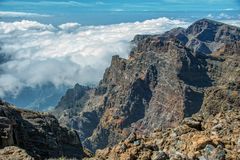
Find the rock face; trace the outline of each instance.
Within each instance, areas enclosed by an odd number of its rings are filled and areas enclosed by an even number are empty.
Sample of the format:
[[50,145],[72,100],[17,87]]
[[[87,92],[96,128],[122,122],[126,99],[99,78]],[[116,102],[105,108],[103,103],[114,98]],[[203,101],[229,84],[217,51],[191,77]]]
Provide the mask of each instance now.
[[[6,103],[1,101],[0,104],[0,150],[1,156],[6,156],[5,159],[11,154],[13,157],[16,156],[16,159],[22,159],[19,157],[26,157],[26,159],[31,159],[31,156],[36,159],[41,159],[62,157],[63,156],[71,158],[76,158],[81,159],[84,155],[83,150],[78,134],[74,131],[60,126],[56,118],[50,114],[42,113],[37,113],[35,112],[17,109],[10,105]],[[8,147],[9,146],[17,146],[25,150],[23,150],[12,147]],[[7,146],[8,148],[3,148]]]
[[196,22],[186,29],[178,28],[172,30],[161,35],[137,35],[132,42],[134,46],[128,59],[124,59],[117,56],[113,56],[111,66],[107,68],[103,77],[99,84],[95,89],[86,90],[80,90],[78,94],[83,95],[73,101],[81,105],[79,112],[72,115],[71,113],[77,109],[77,105],[71,105],[66,108],[57,107],[58,112],[62,113],[59,117],[64,124],[78,130],[84,145],[92,151],[113,145],[126,138],[131,132],[136,131],[143,133],[148,133],[157,128],[165,129],[171,127],[175,127],[182,121],[184,117],[189,117],[198,112],[202,112],[205,117],[218,114],[219,112],[240,107],[240,71],[240,29],[236,27],[205,19]]
[[[72,89],[68,89],[66,93],[61,99],[57,106],[55,108],[53,112],[53,113],[58,119],[61,124],[69,124],[66,126],[73,128],[74,128],[73,123],[69,123],[71,118],[78,115],[79,111],[80,113],[84,107],[84,105],[89,98],[89,92],[91,92],[91,88],[77,84]],[[64,110],[64,114],[63,112]],[[67,118],[68,117],[70,118]]]
[[165,131],[161,131],[157,130],[151,133],[150,137],[143,136],[136,133],[129,136],[126,140],[121,142],[115,146],[111,148],[107,148],[103,150],[98,150],[94,158],[91,159],[106,160],[169,160],[167,159],[176,160],[194,159],[203,160],[236,160],[240,159],[240,134],[239,136],[240,128],[240,111],[232,110],[227,112],[221,112],[214,116],[209,116],[208,118],[204,118],[201,114],[195,115],[191,118],[184,119],[182,123],[178,127]]

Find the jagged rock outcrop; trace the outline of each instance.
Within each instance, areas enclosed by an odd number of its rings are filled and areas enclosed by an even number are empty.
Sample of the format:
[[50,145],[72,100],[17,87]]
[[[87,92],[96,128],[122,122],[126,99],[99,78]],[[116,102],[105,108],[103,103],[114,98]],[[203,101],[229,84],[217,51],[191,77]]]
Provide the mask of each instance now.
[[14,146],[9,146],[11,147],[5,147],[5,148],[0,150],[0,160],[34,160],[34,158],[32,157],[24,150]]
[[176,160],[185,160],[189,159],[204,160],[236,160],[240,159],[240,112],[236,110],[231,110],[227,112],[221,112],[214,116],[210,116],[207,118],[200,114],[194,115],[193,117],[184,119],[181,124],[177,127],[166,131],[161,131],[157,130],[153,132],[147,137],[142,135],[138,133],[132,133],[126,140],[121,142],[113,147],[102,150],[98,150],[94,158],[91,159],[106,160],[169,160],[167,159]]
[[81,112],[84,107],[84,105],[87,101],[89,98],[89,93],[91,93],[91,88],[77,84],[72,89],[68,89],[66,93],[61,99],[58,104],[55,108],[52,113],[56,116],[61,124],[71,128],[77,128],[77,126],[75,126],[74,121],[70,120],[74,118],[74,117],[78,117],[78,113]]
[[[40,159],[63,157],[76,158],[80,159],[85,156],[81,142],[79,137],[76,131],[65,128],[60,126],[56,118],[50,114],[44,113],[35,112],[24,110],[18,109],[11,105],[0,100],[0,154],[1,152],[0,158],[5,157],[4,159],[17,157],[15,159],[21,159],[21,157],[26,157],[26,159]],[[8,147],[10,146],[17,146],[22,149],[18,149],[15,147]],[[12,156],[9,155],[12,154]]]
[[205,19],[196,22],[186,29],[181,28],[177,28],[160,35],[137,35],[132,42],[134,46],[128,59],[124,59],[117,56],[113,56],[110,67],[106,69],[103,78],[97,87],[86,92],[80,91],[87,97],[81,105],[81,110],[73,116],[68,116],[76,107],[70,107],[66,110],[62,111],[61,119],[66,125],[71,126],[78,131],[83,142],[86,147],[93,151],[100,148],[113,145],[126,138],[131,132],[136,131],[143,133],[148,133],[157,128],[166,129],[170,127],[175,127],[182,121],[184,117],[189,117],[198,112],[202,112],[207,117],[212,114],[216,114],[222,111],[234,108],[239,108],[240,101],[239,96],[240,90],[239,86],[240,68],[239,64],[240,60],[239,43],[240,45],[240,29],[237,27]]

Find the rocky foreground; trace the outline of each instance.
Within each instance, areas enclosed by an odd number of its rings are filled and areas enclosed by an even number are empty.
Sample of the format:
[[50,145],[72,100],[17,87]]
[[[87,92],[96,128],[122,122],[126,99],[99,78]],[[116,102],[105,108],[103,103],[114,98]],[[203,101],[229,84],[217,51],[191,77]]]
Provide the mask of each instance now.
[[140,133],[133,133],[125,140],[113,147],[107,148],[103,150],[98,150],[95,157],[91,159],[94,160],[142,160],[194,160],[192,159],[201,160],[240,160],[240,111],[231,110],[226,112],[221,112],[214,116],[210,116],[206,118],[200,114],[195,115],[190,118],[185,118],[178,127],[164,131],[158,130],[152,132],[150,136],[146,137]]
[[74,131],[60,126],[56,118],[49,114],[29,111],[17,109],[13,106],[0,100],[0,159],[17,160],[30,160],[34,159],[38,160],[50,158],[55,158],[64,157],[75,158],[80,159],[85,156],[82,145],[79,138],[78,134]]

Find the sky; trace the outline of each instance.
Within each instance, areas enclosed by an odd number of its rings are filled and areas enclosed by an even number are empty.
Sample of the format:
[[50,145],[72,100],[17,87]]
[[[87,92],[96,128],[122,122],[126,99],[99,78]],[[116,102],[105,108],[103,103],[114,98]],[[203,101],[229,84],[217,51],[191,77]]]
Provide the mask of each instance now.
[[182,1],[178,0],[96,0],[71,0],[73,1],[65,0],[24,0],[18,1],[20,0],[1,0],[1,6],[7,10],[26,11],[34,11],[47,12],[52,13],[61,11],[68,12],[90,11],[178,11],[176,10],[182,11],[199,10],[197,11],[210,10],[214,10],[235,9],[239,9],[239,0],[186,0]]
[[[190,18],[195,19],[209,15],[220,18],[239,18],[240,0],[169,0],[71,0],[73,1],[65,0],[1,0],[0,5],[0,16],[5,20],[15,20],[21,18],[27,17],[32,20],[34,19],[44,23],[58,24],[65,23],[70,21],[79,23],[83,25],[96,25],[117,23],[126,22],[142,21],[147,19],[156,18],[163,16],[170,18],[178,18],[185,19]],[[13,13],[15,12],[21,12],[19,13]],[[223,16],[220,16],[221,12]]]
[[240,26],[240,0],[144,0],[74,0],[71,1],[63,0],[0,0],[0,98],[9,95],[16,98],[24,88],[38,88],[47,84],[52,84],[57,88],[61,86],[72,86],[77,83],[84,84],[97,84],[102,77],[105,70],[110,64],[112,56],[117,54],[122,57],[127,58],[131,48],[130,42],[136,34],[160,34],[174,27],[186,27],[198,19],[203,18],[208,18],[220,21],[234,25]]

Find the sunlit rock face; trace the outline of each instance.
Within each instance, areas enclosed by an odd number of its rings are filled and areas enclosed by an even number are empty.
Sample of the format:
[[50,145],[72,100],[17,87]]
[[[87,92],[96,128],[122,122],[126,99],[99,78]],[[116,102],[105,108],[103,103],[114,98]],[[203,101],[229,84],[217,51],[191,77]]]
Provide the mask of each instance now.
[[133,133],[125,140],[112,147],[106,148],[102,150],[97,150],[95,157],[91,158],[91,160],[97,159],[100,160],[107,160],[116,159],[120,160],[131,159],[135,159],[139,160],[144,159],[161,160],[176,159],[180,160],[187,159],[200,159],[219,160],[227,159],[232,160],[239,159],[240,140],[239,136],[240,126],[239,124],[240,120],[239,110],[230,110],[227,112],[220,112],[214,116],[210,116],[205,118],[200,114],[195,115],[190,118],[185,118],[179,126],[165,131],[157,130],[152,131],[149,136],[144,136],[137,133]]
[[240,106],[239,93],[239,60],[240,28],[205,19],[196,22],[186,29],[181,28],[177,28],[160,35],[136,35],[132,42],[133,48],[128,59],[121,58],[118,56],[113,56],[110,67],[106,69],[103,78],[95,89],[79,89],[75,87],[72,92],[80,92],[73,95],[81,95],[75,100],[68,106],[61,106],[67,99],[69,91],[63,98],[56,109],[60,114],[56,114],[62,124],[64,124],[77,130],[85,146],[93,151],[100,148],[113,145],[124,139],[133,131],[137,131],[141,133],[148,133],[157,128],[165,129],[169,127],[175,127],[182,121],[184,117],[189,117],[198,112],[202,112],[207,117],[211,114],[215,115],[219,112]]

